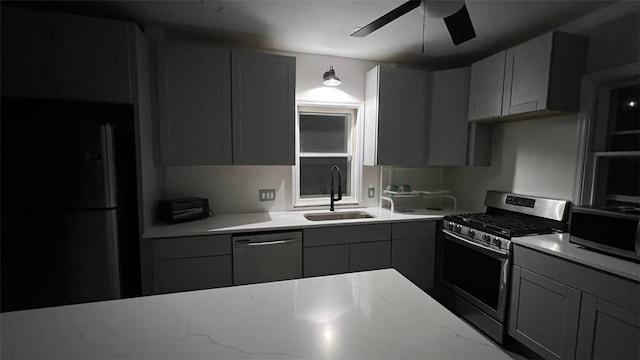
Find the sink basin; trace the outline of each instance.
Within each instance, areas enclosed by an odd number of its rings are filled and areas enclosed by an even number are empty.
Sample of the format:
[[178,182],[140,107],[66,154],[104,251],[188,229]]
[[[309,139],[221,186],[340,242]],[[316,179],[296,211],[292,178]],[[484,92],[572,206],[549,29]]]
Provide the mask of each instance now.
[[311,221],[319,221],[340,220],[353,219],[374,218],[374,216],[368,213],[361,211],[354,211],[350,212],[340,212],[318,213],[312,213],[304,214],[305,218]]

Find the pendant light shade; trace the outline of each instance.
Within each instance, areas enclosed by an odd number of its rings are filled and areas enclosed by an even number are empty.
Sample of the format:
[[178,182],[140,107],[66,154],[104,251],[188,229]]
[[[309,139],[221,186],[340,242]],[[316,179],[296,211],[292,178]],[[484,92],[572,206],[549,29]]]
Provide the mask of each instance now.
[[328,71],[324,73],[323,78],[323,84],[327,86],[337,86],[341,84],[341,80],[335,75],[335,71],[332,65],[331,65]]

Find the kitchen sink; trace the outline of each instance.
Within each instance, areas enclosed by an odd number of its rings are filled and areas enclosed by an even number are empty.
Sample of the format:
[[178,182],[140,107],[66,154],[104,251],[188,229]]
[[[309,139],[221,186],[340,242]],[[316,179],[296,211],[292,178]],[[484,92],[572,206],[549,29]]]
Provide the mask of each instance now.
[[311,221],[320,221],[339,220],[354,219],[373,218],[376,217],[366,212],[360,211],[354,211],[350,212],[342,212],[320,213],[312,213],[304,214],[305,218]]

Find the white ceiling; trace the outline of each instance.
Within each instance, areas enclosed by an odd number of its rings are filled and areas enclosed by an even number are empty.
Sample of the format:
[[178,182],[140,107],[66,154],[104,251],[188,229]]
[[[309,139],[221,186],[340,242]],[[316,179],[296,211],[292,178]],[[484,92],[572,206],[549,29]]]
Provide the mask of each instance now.
[[[420,7],[364,38],[349,37],[354,28],[365,25],[404,2],[404,0],[389,1],[375,0],[240,0],[230,1],[196,0],[191,1],[107,1],[69,2],[64,5],[48,3],[50,7],[65,6],[72,11],[97,14],[136,21],[141,24],[160,24],[193,27],[217,37],[228,39],[241,46],[346,57],[385,62],[392,62],[433,66],[465,64],[546,32],[609,5],[615,1],[572,0],[568,1],[497,1],[465,0],[478,37],[456,47],[452,43],[443,20],[426,17],[424,54],[421,53],[423,15]],[[221,5],[222,11],[210,10]]]

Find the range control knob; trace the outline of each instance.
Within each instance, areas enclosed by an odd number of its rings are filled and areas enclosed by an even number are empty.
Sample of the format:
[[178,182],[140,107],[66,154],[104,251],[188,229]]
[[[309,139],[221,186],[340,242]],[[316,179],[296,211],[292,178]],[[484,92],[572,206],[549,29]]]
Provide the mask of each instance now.
[[447,228],[451,230],[453,229],[454,225],[452,222],[448,222],[446,225]]
[[461,232],[462,226],[458,224],[456,224],[455,227],[455,231],[460,232]]
[[501,243],[500,239],[496,238],[494,238],[493,240],[492,238],[491,244],[497,247],[501,247]]
[[475,233],[474,229],[468,229],[468,232],[467,232],[469,236],[473,237],[475,234]]
[[491,238],[490,235],[487,234],[483,234],[482,236],[482,240],[486,242],[489,242]]

